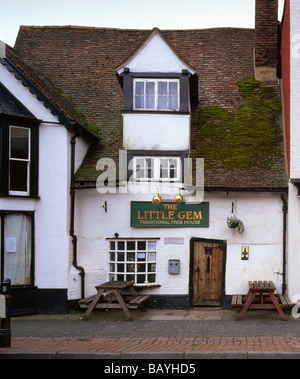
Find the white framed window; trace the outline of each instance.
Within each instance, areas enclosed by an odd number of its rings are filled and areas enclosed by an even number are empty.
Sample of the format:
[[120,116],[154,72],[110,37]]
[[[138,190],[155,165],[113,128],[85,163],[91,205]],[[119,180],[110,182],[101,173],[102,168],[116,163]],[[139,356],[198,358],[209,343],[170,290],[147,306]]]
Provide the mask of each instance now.
[[179,158],[160,158],[160,180],[165,181],[163,180],[171,181],[175,181],[180,180],[180,164],[181,162]]
[[22,195],[24,196],[29,195],[30,171],[30,132],[31,132],[30,128],[15,126],[11,125],[9,129],[9,195]]
[[178,157],[133,157],[133,179],[139,181],[176,181],[181,182],[181,159]]
[[136,180],[150,180],[154,179],[154,158],[146,157],[138,157],[134,158],[134,175]]
[[175,111],[179,111],[179,79],[134,79],[134,110],[154,110]]
[[116,240],[110,241],[109,260],[109,280],[112,281],[119,280],[134,281],[136,285],[147,285],[155,284],[157,279],[157,241],[153,240]]

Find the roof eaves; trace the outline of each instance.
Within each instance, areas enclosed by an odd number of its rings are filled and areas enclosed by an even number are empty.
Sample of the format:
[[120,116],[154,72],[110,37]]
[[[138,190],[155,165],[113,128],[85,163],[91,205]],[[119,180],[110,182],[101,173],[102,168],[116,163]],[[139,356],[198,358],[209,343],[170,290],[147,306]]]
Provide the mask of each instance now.
[[86,128],[77,120],[73,117],[68,117],[65,113],[55,101],[48,96],[45,92],[47,92],[39,82],[37,78],[30,78],[24,72],[9,56],[9,52],[13,50],[13,49],[9,47],[4,50],[5,54],[0,56],[0,63],[5,66],[9,72],[13,73],[16,79],[21,81],[24,87],[28,88],[31,93],[36,95],[37,99],[43,103],[45,107],[50,110],[51,114],[58,117],[59,122],[65,125],[67,129],[75,128],[76,130],[80,130],[80,133],[90,140],[93,141],[99,140],[99,137],[98,137]]
[[44,103],[45,107],[50,110],[53,115],[58,116],[59,121],[65,124],[67,128],[71,125],[71,120],[67,117],[64,114],[37,86],[34,82],[29,79],[17,66],[10,58],[6,57],[4,58],[0,58],[0,62],[5,66],[9,72],[13,73],[16,79],[21,81],[24,87],[29,88],[30,93],[35,94],[38,100]]

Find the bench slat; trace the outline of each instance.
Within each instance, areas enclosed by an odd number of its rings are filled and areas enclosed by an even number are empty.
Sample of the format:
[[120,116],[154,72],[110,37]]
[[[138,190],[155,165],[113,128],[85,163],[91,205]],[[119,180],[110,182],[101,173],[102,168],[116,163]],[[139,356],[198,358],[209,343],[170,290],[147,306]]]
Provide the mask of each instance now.
[[129,302],[130,305],[137,305],[141,304],[145,301],[151,296],[149,295],[141,295],[139,296],[138,296]]
[[237,301],[237,295],[233,295],[232,298],[232,299],[231,303],[232,307],[236,307],[237,303],[236,305]]
[[231,303],[232,307],[237,307],[242,306],[242,303],[243,295],[233,295],[232,297],[232,301]]

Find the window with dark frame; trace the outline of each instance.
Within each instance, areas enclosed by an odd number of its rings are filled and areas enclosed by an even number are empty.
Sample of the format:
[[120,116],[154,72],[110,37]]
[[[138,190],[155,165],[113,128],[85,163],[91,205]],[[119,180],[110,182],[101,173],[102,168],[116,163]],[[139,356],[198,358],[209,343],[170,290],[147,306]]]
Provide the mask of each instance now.
[[0,169],[1,173],[0,182],[0,196],[13,196],[34,197],[38,197],[38,185],[39,131],[39,120],[32,119],[26,120],[12,116],[4,116],[0,118]]
[[134,110],[156,110],[175,111],[179,111],[179,79],[170,79],[166,80],[160,79],[134,79]]
[[9,193],[17,195],[29,195],[30,169],[30,129],[28,128],[17,126],[10,126],[9,141]]

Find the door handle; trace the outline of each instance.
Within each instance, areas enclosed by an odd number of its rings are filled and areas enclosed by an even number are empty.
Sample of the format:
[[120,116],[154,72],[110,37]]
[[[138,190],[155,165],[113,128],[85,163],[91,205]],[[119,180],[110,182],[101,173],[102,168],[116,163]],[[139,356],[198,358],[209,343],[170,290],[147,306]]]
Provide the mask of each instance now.
[[194,271],[199,271],[200,270],[199,266],[194,266]]

